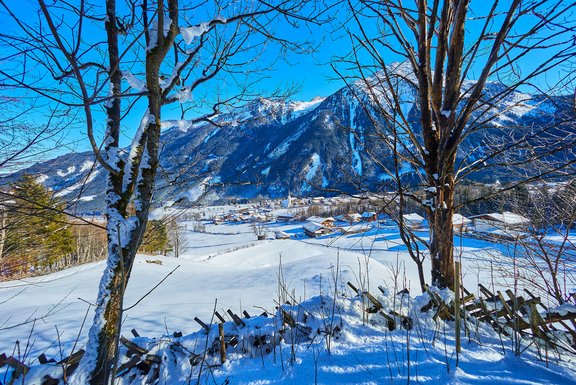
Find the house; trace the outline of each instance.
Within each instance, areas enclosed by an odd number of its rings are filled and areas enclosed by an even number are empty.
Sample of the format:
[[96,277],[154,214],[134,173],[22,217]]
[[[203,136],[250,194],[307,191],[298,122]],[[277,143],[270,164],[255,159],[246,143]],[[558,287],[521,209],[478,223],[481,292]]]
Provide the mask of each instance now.
[[359,224],[355,224],[348,226],[341,226],[335,229],[337,231],[343,234],[354,234],[363,233],[368,231],[372,229],[372,228],[369,224],[365,223],[361,223]]
[[413,230],[422,227],[423,223],[425,219],[421,216],[415,213],[411,213],[409,214],[404,214],[403,216],[403,220],[406,227]]
[[369,222],[376,221],[377,219],[377,214],[376,212],[368,211],[370,212],[365,212],[361,214],[362,221]]
[[276,219],[277,222],[288,222],[293,220],[294,219],[294,215],[292,214],[281,214],[277,216]]
[[454,233],[458,233],[467,232],[473,221],[459,214],[455,213],[454,213],[452,218],[453,228]]
[[509,230],[495,229],[491,231],[485,232],[476,233],[482,235],[479,237],[483,238],[482,236],[486,237],[491,240],[496,239],[510,241],[517,241],[515,240],[526,238],[530,236],[530,233],[514,230]]
[[276,231],[275,234],[275,238],[278,239],[290,239],[290,234],[287,233],[282,231]]
[[345,215],[345,217],[347,221],[352,223],[361,221],[362,220],[362,216],[360,214],[356,213],[349,213]]
[[322,235],[331,233],[331,229],[318,223],[312,222],[307,222],[303,227],[304,232],[308,237],[315,238]]
[[494,213],[477,215],[472,217],[474,224],[475,231],[480,232],[490,232],[494,230],[502,230],[527,231],[531,225],[531,221],[527,218],[523,217],[522,215],[510,212],[504,212],[502,213]]
[[316,216],[312,216],[308,218],[305,221],[323,225],[325,227],[333,227],[336,220],[332,217],[327,217],[327,218]]
[[337,222],[345,222],[346,220],[345,216],[343,215],[338,215],[334,217],[336,221]]
[[248,207],[243,207],[245,208],[240,208],[236,210],[236,213],[240,215],[250,215],[254,212]]

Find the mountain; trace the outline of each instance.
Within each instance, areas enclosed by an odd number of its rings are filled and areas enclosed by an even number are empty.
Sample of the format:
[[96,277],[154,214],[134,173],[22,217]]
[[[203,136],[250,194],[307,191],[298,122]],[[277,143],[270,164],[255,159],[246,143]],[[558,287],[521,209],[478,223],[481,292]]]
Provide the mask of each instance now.
[[[163,122],[161,159],[155,198],[157,202],[166,201],[192,202],[201,197],[207,201],[217,201],[226,198],[282,197],[290,194],[300,196],[385,189],[389,175],[385,170],[394,166],[391,150],[382,144],[382,135],[394,127],[384,115],[393,113],[389,96],[391,92],[381,82],[382,72],[344,88],[325,98],[316,98],[308,102],[301,102],[259,98],[242,107],[216,117],[213,124],[206,122],[191,124],[185,120]],[[560,96],[552,98],[518,92],[508,92],[503,83],[489,82],[484,89],[484,100],[500,99],[476,110],[466,139],[460,148],[458,158],[464,164],[473,164],[494,146],[505,145],[513,137],[547,127],[574,115],[569,98]],[[102,210],[106,172],[94,162],[93,153],[87,153],[69,154],[38,164],[4,179],[3,183],[18,177],[23,172],[34,174],[60,197],[74,203],[79,211]],[[413,76],[404,64],[390,66],[390,73],[398,80],[396,90],[400,96],[399,104],[418,138],[419,134],[419,114]],[[494,169],[475,173],[470,178],[487,181],[506,177],[504,172],[501,176]],[[403,141],[400,151],[409,152],[414,148],[409,141]],[[415,167],[407,163],[402,165],[402,172],[409,176]],[[547,135],[557,135],[567,127],[564,123],[560,128],[551,129]],[[464,91],[475,83],[468,81],[464,85]],[[366,110],[385,112],[367,115]],[[376,116],[375,125],[370,116]],[[400,140],[406,134],[400,131]]]

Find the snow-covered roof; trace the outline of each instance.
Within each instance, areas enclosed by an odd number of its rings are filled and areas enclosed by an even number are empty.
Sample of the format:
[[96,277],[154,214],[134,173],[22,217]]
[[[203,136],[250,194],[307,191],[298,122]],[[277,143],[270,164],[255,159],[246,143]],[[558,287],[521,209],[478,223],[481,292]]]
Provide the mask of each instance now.
[[452,220],[453,224],[460,224],[462,225],[467,224],[472,222],[471,220],[465,217],[460,214],[455,213],[453,216]]
[[344,233],[352,233],[365,232],[373,228],[367,224],[353,224],[355,225],[347,226],[342,226],[338,227],[339,230]]
[[484,231],[479,231],[477,232],[482,233],[502,238],[514,240],[512,239],[521,239],[526,238],[530,236],[530,234],[525,232],[520,231],[510,230],[494,229],[496,230]]
[[403,217],[404,220],[413,221],[423,221],[424,219],[423,217],[418,214],[414,213],[410,213],[412,214],[404,214]]
[[503,223],[510,225],[523,225],[523,224],[527,225],[531,223],[530,219],[522,216],[522,215],[510,212],[504,212],[502,213],[497,213],[483,214],[475,216],[472,218],[481,219],[487,219]]
[[311,232],[315,232],[319,230],[323,229],[326,227],[318,223],[312,222],[308,222],[304,224],[303,229]]
[[350,218],[359,219],[362,217],[360,214],[356,213],[350,213],[346,215]]
[[306,219],[308,220],[306,221],[311,222],[318,223],[322,223],[326,221],[330,221],[334,222],[335,221],[334,218],[330,217],[326,218],[317,216],[312,216]]

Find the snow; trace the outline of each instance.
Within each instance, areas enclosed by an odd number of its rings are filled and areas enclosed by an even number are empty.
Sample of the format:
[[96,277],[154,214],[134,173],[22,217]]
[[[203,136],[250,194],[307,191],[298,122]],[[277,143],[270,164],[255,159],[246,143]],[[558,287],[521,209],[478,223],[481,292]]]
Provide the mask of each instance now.
[[177,97],[180,103],[184,103],[193,100],[193,95],[191,89],[191,87],[181,87],[176,94]]
[[352,151],[352,166],[356,174],[362,176],[363,171],[362,166],[362,160],[360,156],[360,153],[356,145],[355,134],[351,132],[349,135],[350,144]]
[[[310,191],[312,186],[311,183],[319,171],[321,172],[321,168],[322,164],[319,154],[313,153],[310,159],[310,162],[306,170],[305,179],[301,188],[303,192],[304,191]],[[327,182],[323,175],[322,186],[323,188]]]
[[189,120],[182,119],[179,119],[175,120],[165,120],[161,122],[161,127],[162,129],[166,129],[174,127],[177,127],[180,131],[185,132],[189,131],[188,130],[191,126],[191,124]]
[[147,168],[147,157],[146,147],[142,148],[141,139],[147,129],[149,124],[153,124],[156,120],[155,116],[149,113],[148,108],[142,118],[138,129],[134,135],[131,143],[127,161],[125,167],[124,180],[123,184],[125,188],[129,185],[133,176],[131,169],[133,167],[133,163],[136,159],[138,155],[138,150],[142,151],[140,162],[140,168]]
[[[252,315],[260,314],[263,308],[273,315],[278,294],[278,276],[281,271],[288,290],[300,304],[284,308],[294,313],[303,308],[310,316],[310,325],[322,329],[331,320],[321,316],[330,312],[335,285],[346,297],[337,296],[334,318],[342,330],[327,352],[325,335],[317,335],[313,341],[292,346],[284,341],[275,354],[252,357],[238,353],[232,354],[225,365],[212,368],[213,383],[256,384],[313,384],[315,374],[320,384],[371,384],[416,382],[428,384],[571,384],[576,376],[576,364],[573,357],[563,356],[559,363],[555,356],[547,363],[539,360],[534,347],[530,347],[519,357],[514,356],[511,340],[501,338],[485,325],[469,339],[464,337],[459,368],[455,367],[453,324],[436,324],[431,321],[432,313],[423,314],[418,311],[427,301],[426,296],[417,296],[417,275],[396,228],[371,228],[363,234],[329,235],[314,239],[306,238],[257,241],[249,224],[206,225],[206,232],[193,232],[193,222],[183,222],[187,246],[178,259],[164,256],[138,256],[127,289],[125,306],[130,307],[173,269],[180,266],[168,279],[134,308],[127,311],[122,334],[128,338],[133,327],[143,336],[138,343],[154,345],[159,354],[167,350],[169,340],[176,340],[191,351],[205,343],[206,336],[192,320],[196,316],[209,323],[215,303],[222,315],[229,308],[239,315],[243,309]],[[64,354],[68,354],[79,334],[78,347],[84,347],[86,330],[79,330],[84,316],[94,298],[105,262],[80,266],[45,276],[0,283],[0,296],[2,300],[0,352],[10,353],[17,338],[23,346],[33,327],[29,359],[34,359],[45,350],[48,357],[60,357],[60,343]],[[363,325],[361,303],[346,286],[347,280],[358,286],[360,278],[367,282],[368,288],[386,306],[396,305],[399,311],[420,315],[412,332],[400,329],[390,333],[378,315],[371,315],[367,324]],[[505,246],[473,239],[459,238],[465,287],[473,288],[479,279],[489,282],[490,271],[486,267],[494,254],[506,252]],[[273,318],[254,317],[246,321],[250,325],[241,331],[246,337],[274,329]],[[268,233],[283,232],[292,236],[301,236],[303,223],[266,223]],[[412,294],[412,299],[392,295],[399,290],[392,277],[391,266],[400,266],[401,276],[397,284],[406,283]],[[49,367],[34,367],[25,384],[40,384],[43,376],[60,369]],[[168,385],[180,384],[179,375],[189,366],[172,366]],[[197,208],[208,217],[227,211],[228,208]],[[5,329],[34,317],[38,318],[49,313],[43,320]],[[174,339],[172,331],[182,331],[185,337]],[[287,360],[293,347],[296,359],[290,364]],[[424,231],[416,234],[426,242],[428,232]],[[391,295],[379,294],[379,284]],[[335,283],[333,274],[337,267],[340,275]],[[88,324],[93,317],[93,306],[87,316]],[[429,272],[430,264],[426,259],[424,268]],[[574,311],[566,306],[557,311]],[[158,259],[162,264],[146,263]],[[451,296],[449,292],[439,292],[443,296]],[[410,340],[410,351],[405,345]]]
[[131,88],[132,88],[140,92],[147,90],[146,86],[146,82],[142,80],[135,77],[132,73],[133,72],[126,70],[128,71],[122,71],[122,77],[127,81]]
[[[153,49],[157,46],[158,40],[158,21],[156,17],[152,22],[151,28],[148,30],[150,38],[149,44],[146,49],[149,51]],[[172,22],[170,18],[165,15],[163,23],[163,33],[166,38],[169,31],[170,26]]]
[[565,241],[569,243],[569,244],[576,245],[576,233],[572,231],[572,233],[561,235],[563,234],[557,235],[547,235],[545,239],[549,242],[558,244],[562,244],[566,242]]
[[84,162],[83,162],[80,168],[80,172],[84,172],[87,171],[93,167],[95,163],[96,162],[88,160]]
[[562,316],[564,316],[568,314],[576,314],[576,306],[569,303],[565,303],[557,307],[550,309],[551,314],[552,313],[557,313]]
[[56,198],[57,197],[61,197],[65,196],[86,185],[91,182],[95,179],[99,172],[99,170],[95,170],[89,174],[86,178],[83,178],[78,182],[68,187],[61,190],[54,194]]
[[196,26],[186,27],[180,27],[180,32],[183,38],[187,45],[191,44],[195,37],[199,37],[210,29],[210,22],[204,22]]
[[206,143],[218,133],[221,129],[218,127],[214,128],[206,135],[206,136],[203,141],[203,143]]
[[523,217],[522,215],[510,212],[505,212],[501,213],[497,213],[483,214],[476,217],[486,218],[509,225],[527,225],[531,223],[530,219]]
[[454,213],[452,218],[452,222],[455,224],[458,224],[463,225],[468,224],[472,222],[473,221],[465,217],[460,214],[456,213]]
[[294,133],[287,138],[271,152],[267,155],[269,159],[275,159],[285,154],[293,143],[300,138],[300,137],[305,131],[306,127],[302,124]]
[[321,162],[320,157],[317,153],[314,153],[311,157],[311,162],[306,173],[305,179],[310,182],[316,175],[321,166]]
[[308,101],[293,101],[289,102],[287,106],[292,110],[293,118],[300,116],[307,112],[312,110],[325,100],[325,97],[316,96],[312,100]]
[[66,171],[61,170],[57,170],[57,175],[61,177],[64,177],[76,171],[76,167],[74,166],[69,166]]
[[411,214],[404,214],[403,217],[405,220],[416,221],[423,221],[424,219],[423,217],[418,214],[414,213],[409,213]]
[[306,223],[305,223],[303,227],[303,229],[313,233],[326,227],[324,226],[319,223],[315,222],[310,222],[310,221]]
[[49,179],[49,176],[45,174],[39,174],[35,179],[36,182],[41,184],[45,182],[45,181]]
[[[211,178],[209,177],[207,178],[206,178],[194,187],[190,189],[184,194],[183,193],[183,197],[187,198],[190,202],[194,202],[202,196],[205,192],[206,188],[206,184]],[[214,182],[217,182],[216,178],[214,178]]]
[[85,201],[85,202],[94,200],[94,198],[98,195],[90,195],[88,196],[83,196],[79,198],[79,201]]

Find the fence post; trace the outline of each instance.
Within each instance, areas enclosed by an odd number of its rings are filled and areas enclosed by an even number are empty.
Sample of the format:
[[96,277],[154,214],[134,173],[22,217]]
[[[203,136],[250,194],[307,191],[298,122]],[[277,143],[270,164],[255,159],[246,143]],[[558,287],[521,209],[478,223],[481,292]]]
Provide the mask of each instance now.
[[461,321],[460,302],[460,262],[455,262],[455,271],[454,290],[455,298],[454,305],[455,325],[456,359],[456,366],[458,366],[459,360],[459,354],[461,350],[461,329],[460,325]]

